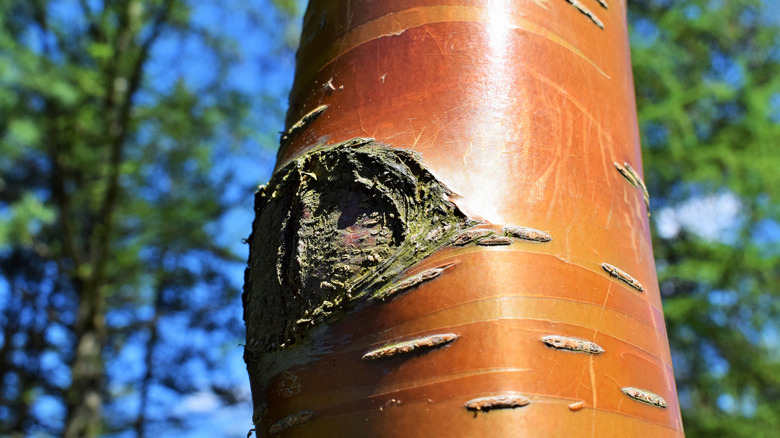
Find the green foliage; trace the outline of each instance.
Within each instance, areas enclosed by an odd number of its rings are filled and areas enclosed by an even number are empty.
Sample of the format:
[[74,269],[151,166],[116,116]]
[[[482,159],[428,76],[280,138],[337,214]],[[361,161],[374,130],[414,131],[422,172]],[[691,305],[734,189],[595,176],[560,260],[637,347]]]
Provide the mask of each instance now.
[[642,0],[629,2],[633,61],[647,184],[654,197],[652,202],[656,257],[685,428],[687,436],[767,436],[780,428],[779,317],[780,251],[776,250],[780,237],[780,149],[776,144],[780,134],[780,26],[774,3],[757,0]]
[[301,7],[299,0],[272,0],[274,6],[285,12],[290,15],[295,15],[299,14],[299,11]]

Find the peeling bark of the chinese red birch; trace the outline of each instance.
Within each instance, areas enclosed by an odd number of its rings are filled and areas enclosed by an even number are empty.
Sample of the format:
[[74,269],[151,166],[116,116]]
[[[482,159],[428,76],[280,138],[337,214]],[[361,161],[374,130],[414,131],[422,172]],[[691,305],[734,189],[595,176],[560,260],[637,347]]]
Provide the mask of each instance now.
[[[625,0],[312,0],[306,15],[290,109],[274,179],[258,196],[258,217],[252,234],[245,300],[248,336],[246,357],[252,383],[258,435],[407,437],[418,436],[683,436],[650,239],[627,34]],[[335,172],[347,172],[361,194],[339,191],[344,182]],[[427,212],[423,196],[439,200],[435,212]]]

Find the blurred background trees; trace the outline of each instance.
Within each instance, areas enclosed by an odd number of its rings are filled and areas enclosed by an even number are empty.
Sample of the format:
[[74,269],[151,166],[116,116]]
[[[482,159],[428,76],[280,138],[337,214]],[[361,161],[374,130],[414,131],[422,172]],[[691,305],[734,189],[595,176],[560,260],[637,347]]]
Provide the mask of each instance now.
[[[185,402],[215,407],[245,402],[248,396],[240,359],[243,331],[238,294],[244,260],[239,240],[249,232],[252,193],[257,182],[271,170],[262,167],[261,151],[272,151],[283,109],[284,84],[274,84],[267,73],[275,64],[290,64],[294,41],[278,38],[295,29],[289,13],[295,5],[228,1],[142,0],[94,1],[39,0],[5,1],[0,1],[0,319],[0,435],[85,437],[111,435],[159,436],[166,431],[192,429]],[[246,211],[247,220],[230,220],[238,207]],[[245,435],[252,423],[247,412],[240,427]],[[266,89],[269,84],[283,90],[280,95]]]
[[780,429],[780,180],[780,17],[776,2],[755,0],[645,0],[629,1],[632,50],[646,182],[651,193],[654,248],[686,433],[690,436],[769,436]]
[[[0,0],[0,349],[0,436],[61,436],[66,429],[107,436],[243,436],[252,426],[247,384],[241,360],[243,329],[238,293],[246,250],[238,242],[249,233],[253,187],[268,178],[285,110],[303,1],[183,0]],[[780,11],[770,0],[630,0],[629,20],[646,178],[651,194],[655,250],[686,431],[689,436],[765,436],[780,428],[780,168]]]

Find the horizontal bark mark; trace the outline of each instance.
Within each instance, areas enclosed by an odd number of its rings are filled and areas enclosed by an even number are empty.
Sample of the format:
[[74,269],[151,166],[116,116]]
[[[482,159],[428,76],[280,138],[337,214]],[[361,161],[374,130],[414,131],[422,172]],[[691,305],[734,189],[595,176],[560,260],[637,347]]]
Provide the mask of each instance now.
[[612,265],[607,263],[602,264],[603,269],[607,272],[613,277],[625,283],[641,292],[645,291],[642,284],[624,271]]
[[433,348],[445,345],[457,339],[458,335],[450,333],[439,334],[422,337],[406,341],[390,344],[371,351],[362,356],[362,360],[373,360],[392,357],[401,354],[409,353],[416,351]]
[[632,172],[628,171],[628,169],[622,165],[614,161],[613,163],[615,167],[627,181],[635,187],[639,187],[639,183]]
[[649,192],[644,181],[635,169],[627,163],[623,163],[626,169],[633,177],[636,182],[637,182],[638,186],[642,191],[644,200],[649,210],[650,203],[650,199]]
[[301,411],[287,416],[271,425],[269,429],[269,434],[278,434],[291,428],[305,423],[311,420],[316,414],[314,411]]
[[316,108],[305,115],[297,122],[291,126],[287,132],[281,137],[281,142],[283,143],[289,139],[292,136],[296,134],[307,126],[311,123],[323,113],[328,107],[328,105],[321,105]]
[[477,245],[484,246],[504,246],[512,244],[512,239],[508,237],[500,236],[490,236],[482,239],[477,242]]
[[407,278],[398,283],[379,296],[380,299],[385,300],[402,292],[417,286],[427,281],[433,280],[438,277],[448,268],[454,265],[454,263],[445,266],[429,269],[421,272],[413,276]]
[[548,242],[552,240],[551,235],[547,232],[528,227],[518,226],[505,226],[503,229],[505,235],[518,238],[524,240],[539,242]]
[[502,395],[482,397],[470,400],[464,404],[464,407],[469,410],[477,412],[482,411],[486,412],[487,411],[497,409],[510,409],[527,406],[531,402],[527,397],[517,394],[504,394]]
[[570,4],[576,8],[580,12],[586,16],[596,25],[600,28],[604,30],[604,25],[595,14],[588,9],[577,0],[565,0]]
[[478,229],[474,230],[467,230],[455,236],[451,242],[452,245],[459,246],[464,246],[477,240],[482,239],[495,234],[493,231],[485,229]]
[[652,392],[634,387],[625,387],[621,389],[624,394],[634,400],[657,407],[664,408],[668,406],[666,401],[660,396]]
[[647,188],[645,183],[636,170],[626,162],[622,165],[614,161],[614,165],[624,178],[635,187],[639,188],[642,192],[644,201],[649,211],[650,203],[650,199],[649,192]]
[[593,342],[579,339],[555,335],[550,335],[542,338],[542,342],[551,347],[557,349],[562,349],[577,352],[581,352],[591,354],[600,354],[606,351],[599,345]]

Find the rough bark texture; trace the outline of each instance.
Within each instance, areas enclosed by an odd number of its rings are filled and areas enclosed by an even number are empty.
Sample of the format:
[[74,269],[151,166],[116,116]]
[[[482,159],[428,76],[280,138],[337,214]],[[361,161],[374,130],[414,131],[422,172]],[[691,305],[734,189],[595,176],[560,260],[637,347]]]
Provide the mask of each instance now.
[[245,289],[246,355],[255,406],[254,420],[259,435],[322,436],[516,436],[520,430],[539,436],[682,436],[682,429],[650,241],[640,156],[623,1],[570,0],[484,1],[449,0],[341,1],[312,0],[306,15],[295,83],[275,176],[258,192]]

